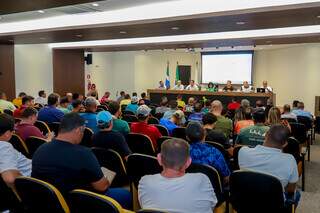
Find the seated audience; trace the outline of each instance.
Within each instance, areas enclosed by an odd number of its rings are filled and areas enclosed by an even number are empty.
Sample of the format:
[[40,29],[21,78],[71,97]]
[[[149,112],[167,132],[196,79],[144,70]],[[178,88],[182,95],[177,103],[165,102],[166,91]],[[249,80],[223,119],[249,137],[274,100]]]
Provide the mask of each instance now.
[[224,179],[225,183],[227,183],[230,175],[230,171],[226,162],[225,161],[224,157],[220,151],[214,147],[205,143],[204,144],[205,136],[205,131],[203,127],[197,122],[190,122],[187,127],[186,130],[186,136],[190,143],[190,155],[194,163],[197,163],[209,165],[215,168]]
[[138,133],[143,134],[149,136],[149,137],[151,140],[155,149],[157,149],[157,142],[158,138],[162,137],[161,133],[159,131],[155,126],[151,125],[148,124],[148,120],[150,115],[151,110],[148,106],[144,105],[141,105],[137,110],[136,115],[138,119],[138,122],[133,122],[131,125],[131,132],[134,133]]
[[69,98],[67,97],[63,97],[60,99],[60,103],[59,107],[56,108],[60,110],[65,114],[72,112],[68,109],[69,103],[70,105],[69,101]]
[[130,128],[127,122],[127,121],[119,119],[120,115],[121,115],[121,111],[119,103],[114,101],[110,101],[108,106],[109,110],[113,117],[113,126],[112,130],[116,132],[120,132],[121,133],[125,136],[130,132]]
[[28,95],[24,92],[20,92],[17,98],[13,99],[12,103],[19,108],[22,106],[22,98]]
[[182,96],[180,93],[177,97],[177,102],[178,106],[180,109],[184,109],[186,104],[185,103],[183,100]]
[[299,102],[297,108],[298,109],[296,109],[291,112],[298,116],[302,116],[310,118],[312,121],[313,119],[313,115],[309,112],[305,110],[304,109],[304,104],[303,102]]
[[298,109],[298,105],[300,101],[296,100],[294,100],[292,106],[292,110],[294,110]]
[[145,103],[143,99],[140,99],[138,102],[138,104],[139,106],[144,105],[145,105]]
[[91,92],[89,97],[93,97],[95,99],[97,107],[98,106],[100,105],[100,103],[98,99],[98,93],[95,91],[93,91]]
[[210,83],[209,81],[208,86],[206,90],[210,92],[217,92],[218,90],[218,85],[214,85],[211,81]]
[[217,100],[216,100],[212,102],[211,107],[211,113],[215,115],[217,117],[217,121],[215,125],[215,128],[222,131],[225,135],[228,139],[229,138],[233,129],[233,127],[232,120],[229,119],[222,115],[223,107],[221,102]]
[[18,123],[15,128],[15,133],[21,137],[21,139],[25,141],[28,137],[33,136],[45,139],[48,141],[51,141],[54,136],[54,135],[52,132],[45,136],[43,134],[34,124],[37,120],[38,112],[35,108],[29,107],[27,107],[22,111],[20,119],[21,119],[21,122]]
[[125,94],[125,95],[124,99],[120,101],[120,107],[123,105],[129,105],[131,102],[131,98],[129,94]]
[[189,146],[184,140],[175,138],[167,140],[161,145],[161,152],[157,157],[159,164],[162,166],[163,170],[161,174],[147,175],[141,178],[138,189],[138,196],[141,207],[145,209],[158,209],[173,213],[193,213],[198,212],[207,213],[212,212],[215,207],[217,200],[213,187],[208,177],[201,173],[186,173],[186,169],[190,166],[191,162]]
[[232,101],[228,104],[227,109],[231,111],[235,111],[236,110],[240,107],[240,103],[237,102],[235,97],[232,97]]
[[22,99],[22,106],[21,104],[20,108],[16,109],[13,113],[13,116],[16,118],[20,118],[21,116],[22,111],[28,107],[33,107],[34,105],[34,98],[31,96],[24,96]]
[[268,99],[267,100],[267,104],[265,108],[265,116],[268,117],[269,111],[273,106],[273,102],[270,98]]
[[204,102],[204,106],[201,111],[203,114],[206,114],[210,112],[211,108],[211,100],[205,100]]
[[279,108],[277,107],[273,107],[269,110],[268,117],[268,124],[269,126],[277,124],[281,124],[287,127],[291,133],[291,128],[289,122],[286,120],[281,120],[281,113]]
[[176,84],[173,89],[176,90],[184,90],[184,85],[182,85],[181,80],[178,80]]
[[[240,149],[239,154],[239,165],[241,169],[247,169],[255,171],[269,174],[277,178],[281,181],[286,198],[290,197],[288,195],[296,193],[296,184],[299,179],[297,165],[295,158],[291,154],[287,154],[282,152],[283,147],[286,145],[289,134],[288,129],[282,125],[276,124],[278,125],[273,125],[267,133],[263,145],[258,145],[254,148],[244,147]],[[294,198],[295,204],[297,204],[300,197],[299,191]]]
[[242,87],[241,85],[241,89],[239,89],[243,92],[248,93],[253,91],[252,85],[251,87],[248,82],[249,81],[244,81]]
[[170,136],[172,135],[172,130],[182,125],[182,119],[185,117],[183,111],[179,110],[178,110],[174,113],[173,113],[171,118],[170,119],[166,119],[162,118],[160,120],[160,125],[162,125],[167,128],[168,131]]
[[297,121],[297,115],[291,112],[290,106],[289,104],[285,104],[283,107],[283,113],[281,115],[281,119],[292,119],[296,121]]
[[260,109],[266,110],[265,109],[265,107],[263,102],[261,101],[263,100],[258,100],[257,99],[256,104],[255,110]]
[[131,99],[131,103],[127,105],[128,106],[124,109],[127,111],[130,111],[134,113],[136,113],[137,110],[139,106],[138,103],[139,100],[137,96],[133,96]]
[[48,96],[48,106],[45,107],[40,109],[38,116],[38,120],[43,121],[47,123],[60,122],[64,115],[64,114],[61,110],[57,109],[57,108],[59,101],[59,95],[55,93],[53,93]]
[[126,159],[129,154],[131,154],[131,152],[126,141],[124,136],[119,132],[113,131],[113,118],[111,114],[106,111],[102,111],[97,114],[97,120],[98,128],[100,129],[93,137],[93,146],[96,147],[101,147],[107,149],[112,149],[119,153],[122,158]]
[[85,111],[84,107],[82,103],[82,101],[78,100],[74,100],[71,105],[72,105],[72,112],[74,112],[78,113],[83,112]]
[[107,195],[115,199],[124,207],[131,208],[130,196],[131,196],[129,192],[123,189],[115,189],[109,188],[110,183],[104,175],[98,162],[95,156],[90,149],[79,145],[82,139],[85,126],[85,120],[76,113],[70,113],[65,115],[61,122],[58,135],[52,142],[44,144],[38,148],[33,157],[32,168],[32,176],[50,183],[57,187],[64,195],[75,189],[90,189]]
[[162,113],[162,114],[171,109],[168,107],[168,100],[166,96],[165,96],[161,97],[161,99],[160,106],[155,109],[155,113],[158,114],[158,113]]
[[97,113],[96,115],[97,108],[96,99],[93,97],[88,97],[85,101],[84,103],[85,107],[85,112],[81,113],[80,114],[81,117],[85,119],[85,126],[89,128],[95,133],[97,133],[99,130],[97,125],[97,121],[96,119]]
[[267,81],[263,81],[263,84],[262,88],[264,88],[266,93],[272,92],[273,90],[269,85],[268,87],[268,82]]
[[72,102],[73,96],[73,94],[69,92],[65,94],[67,95],[64,97],[66,97],[69,104],[73,103]]
[[46,94],[44,90],[40,90],[38,93],[38,97],[34,100],[35,104],[39,104],[38,105],[40,104],[42,107],[46,105],[47,103]]
[[16,177],[21,176],[31,176],[31,160],[28,159],[14,148],[9,141],[11,138],[14,131],[14,121],[13,117],[6,114],[0,114],[0,170],[0,174],[3,180],[8,186],[13,188]]
[[194,105],[196,102],[195,98],[194,97],[190,97],[188,100],[187,106],[186,104],[184,110],[186,112],[193,112],[194,110]]
[[202,123],[202,118],[204,114],[201,112],[202,108],[202,104],[200,103],[195,103],[194,105],[194,109],[193,113],[189,115],[188,120],[189,121],[195,121],[201,123]]
[[126,92],[122,91],[121,90],[120,95],[117,99],[118,104],[119,103],[123,100],[125,99],[125,93]]
[[228,140],[222,131],[215,129],[215,124],[217,121],[217,120],[216,116],[211,113],[207,113],[209,114],[205,114],[202,119],[204,130],[205,128],[206,134],[205,141],[210,141],[215,142],[221,144],[232,156],[232,150],[233,150]]
[[199,87],[195,84],[194,80],[191,80],[190,83],[186,88],[186,90],[197,91],[199,90]]
[[239,109],[243,115],[243,119],[238,119],[235,123],[234,132],[237,136],[240,132],[242,128],[243,129],[247,127],[252,126],[254,125],[254,121],[252,119],[252,108],[248,107],[246,108],[242,108],[242,107]]
[[266,133],[269,129],[269,127],[265,125],[265,112],[261,109],[259,109],[255,111],[254,110],[253,115],[254,125],[241,129],[239,135],[237,136],[236,143],[239,144],[243,145],[254,146],[263,144],[265,137]]
[[101,98],[100,102],[101,104],[105,104],[109,102],[110,100],[111,102],[110,97],[110,92],[105,92],[104,96]]
[[159,85],[158,89],[167,89],[166,86],[162,80],[159,81]]
[[245,108],[243,109],[250,107],[250,101],[246,99],[242,99],[241,102],[241,107]]
[[234,89],[233,85],[232,87],[232,82],[229,80],[228,80],[226,85],[223,89],[224,92],[232,92]]
[[14,111],[16,108],[13,103],[12,103],[8,101],[7,102],[7,97],[5,93],[4,92],[0,92],[0,110],[9,110]]
[[141,100],[143,100],[145,105],[149,106],[151,103],[151,102],[147,97],[146,93],[144,92],[142,93],[141,94]]

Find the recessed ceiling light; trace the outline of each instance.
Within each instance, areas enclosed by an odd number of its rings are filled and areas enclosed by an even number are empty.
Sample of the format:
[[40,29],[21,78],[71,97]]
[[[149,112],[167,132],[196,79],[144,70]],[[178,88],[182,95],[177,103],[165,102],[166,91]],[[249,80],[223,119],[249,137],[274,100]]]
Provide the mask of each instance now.
[[172,30],[179,30],[181,28],[177,27],[171,27]]
[[235,23],[238,25],[242,25],[246,24],[246,22],[240,21]]
[[100,5],[97,3],[92,3],[92,6],[97,7]]
[[126,34],[128,32],[124,31],[121,31],[118,33],[122,34]]
[[46,12],[43,10],[39,10],[36,12],[41,13],[42,13],[42,14]]
[[78,34],[75,36],[80,38],[84,36],[81,34]]

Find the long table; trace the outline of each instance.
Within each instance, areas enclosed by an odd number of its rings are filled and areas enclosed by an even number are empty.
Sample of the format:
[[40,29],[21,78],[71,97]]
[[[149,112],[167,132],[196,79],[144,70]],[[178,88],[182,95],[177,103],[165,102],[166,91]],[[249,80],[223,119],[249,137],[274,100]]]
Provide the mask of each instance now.
[[251,105],[255,105],[256,100],[260,100],[265,104],[266,104],[268,99],[271,99],[273,101],[273,105],[276,105],[276,94],[272,93],[259,93],[251,92],[253,93],[233,92],[217,92],[199,91],[177,90],[171,90],[153,89],[149,89],[147,90],[148,96],[149,96],[152,103],[156,103],[159,104],[161,100],[161,97],[165,96],[169,99],[167,100],[172,100],[176,99],[177,95],[181,94],[184,100],[186,103],[189,97],[194,97],[200,100],[204,98],[211,100],[219,100],[225,105],[226,105],[231,102],[232,98],[235,97],[239,103],[242,99],[246,99],[250,101]]

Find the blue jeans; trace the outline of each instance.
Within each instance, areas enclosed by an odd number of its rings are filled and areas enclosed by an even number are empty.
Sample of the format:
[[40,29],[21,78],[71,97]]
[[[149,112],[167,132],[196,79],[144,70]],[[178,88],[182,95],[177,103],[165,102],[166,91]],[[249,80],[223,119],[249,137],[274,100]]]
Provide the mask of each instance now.
[[110,188],[106,191],[105,195],[110,197],[117,201],[123,208],[130,210],[132,209],[132,198],[131,194],[128,190],[121,188]]

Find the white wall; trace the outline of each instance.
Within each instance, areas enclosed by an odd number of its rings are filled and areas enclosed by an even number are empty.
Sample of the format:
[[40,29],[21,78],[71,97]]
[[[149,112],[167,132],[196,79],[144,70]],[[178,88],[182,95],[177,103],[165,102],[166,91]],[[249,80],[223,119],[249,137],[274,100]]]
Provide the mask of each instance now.
[[48,93],[51,93],[53,90],[53,76],[52,57],[52,53],[50,48],[45,43],[40,45],[15,45],[14,49],[15,53],[15,72],[16,94],[23,91],[37,98],[38,90],[44,90]]

